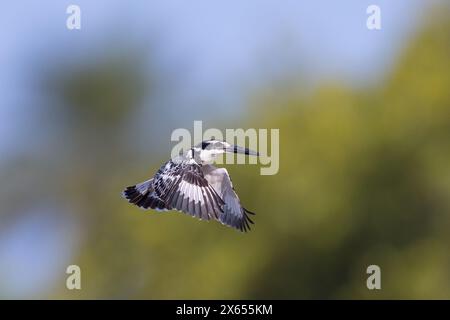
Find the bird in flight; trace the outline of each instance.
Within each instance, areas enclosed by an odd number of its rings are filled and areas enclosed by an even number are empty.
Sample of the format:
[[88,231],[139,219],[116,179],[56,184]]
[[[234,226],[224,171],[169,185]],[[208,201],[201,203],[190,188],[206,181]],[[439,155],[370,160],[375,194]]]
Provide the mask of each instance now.
[[250,223],[254,224],[248,214],[254,214],[243,207],[235,191],[228,172],[225,168],[218,168],[212,165],[217,156],[224,153],[233,153],[259,156],[258,152],[253,151],[218,140],[207,140],[193,147],[184,154],[170,160],[161,166],[153,178],[146,181],[126,188],[122,194],[129,202],[145,209],[154,209],[160,211],[177,210],[203,220],[215,219],[223,224],[237,229],[244,232],[250,230]]

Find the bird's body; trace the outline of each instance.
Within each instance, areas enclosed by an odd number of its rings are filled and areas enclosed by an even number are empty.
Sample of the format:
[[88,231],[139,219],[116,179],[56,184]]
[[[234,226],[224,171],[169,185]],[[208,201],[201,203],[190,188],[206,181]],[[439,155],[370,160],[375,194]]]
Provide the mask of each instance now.
[[228,173],[226,169],[213,166],[214,159],[220,154],[227,152],[242,153],[250,155],[258,155],[258,153],[236,146],[232,146],[225,142],[214,140],[209,140],[191,148],[185,154],[170,160],[161,166],[153,178],[142,183],[126,188],[122,195],[131,203],[145,209],[153,209],[161,211],[172,210],[177,210],[204,220],[215,219],[228,226],[233,227],[242,231],[246,231],[250,229],[249,223],[253,223],[248,215],[253,214],[241,206],[240,201],[234,189]]

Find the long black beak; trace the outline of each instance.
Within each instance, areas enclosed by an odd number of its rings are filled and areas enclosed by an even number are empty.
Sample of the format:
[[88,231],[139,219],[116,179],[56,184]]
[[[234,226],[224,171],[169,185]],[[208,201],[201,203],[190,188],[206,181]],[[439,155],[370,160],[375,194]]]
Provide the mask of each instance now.
[[249,148],[244,148],[234,145],[232,145],[224,150],[229,153],[245,154],[248,155],[259,156],[259,153],[248,149]]

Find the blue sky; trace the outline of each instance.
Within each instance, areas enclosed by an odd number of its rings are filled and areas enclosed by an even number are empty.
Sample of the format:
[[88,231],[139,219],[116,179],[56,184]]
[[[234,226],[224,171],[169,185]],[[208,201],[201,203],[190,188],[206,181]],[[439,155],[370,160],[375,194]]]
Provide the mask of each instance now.
[[[16,141],[30,135],[31,123],[41,121],[33,106],[47,103],[34,88],[33,80],[41,70],[64,64],[88,61],[102,52],[109,42],[116,38],[124,38],[143,49],[143,60],[150,60],[171,85],[171,94],[161,97],[161,104],[168,113],[176,114],[180,108],[188,108],[199,115],[212,105],[230,115],[238,113],[247,95],[261,87],[268,86],[287,76],[301,77],[307,85],[326,79],[334,79],[351,84],[370,83],[383,76],[410,35],[420,23],[419,15],[430,2],[413,0],[381,1],[348,0],[344,1],[253,0],[243,1],[116,1],[81,1],[16,1],[3,4],[0,14],[0,133],[0,154],[7,155],[23,145]],[[79,4],[82,14],[82,31],[70,31],[66,29],[66,9],[69,4]],[[382,31],[369,31],[366,27],[366,7],[371,4],[380,5],[382,15]]]

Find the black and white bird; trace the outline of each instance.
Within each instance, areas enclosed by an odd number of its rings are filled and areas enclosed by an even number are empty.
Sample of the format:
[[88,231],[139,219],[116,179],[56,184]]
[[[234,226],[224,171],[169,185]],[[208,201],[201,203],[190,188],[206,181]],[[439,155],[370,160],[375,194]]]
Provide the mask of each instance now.
[[144,182],[126,188],[123,192],[123,196],[131,203],[145,209],[154,209],[160,211],[177,210],[203,220],[215,219],[223,224],[237,229],[244,232],[248,231],[253,221],[249,218],[249,214],[254,214],[243,207],[233,187],[229,174],[225,168],[218,168],[212,165],[217,156],[224,153],[236,153],[259,156],[258,152],[253,151],[218,140],[207,140],[193,147],[184,154],[170,160],[160,167],[154,177]]

